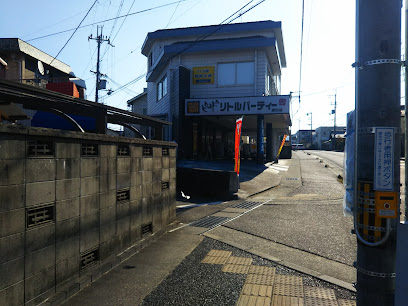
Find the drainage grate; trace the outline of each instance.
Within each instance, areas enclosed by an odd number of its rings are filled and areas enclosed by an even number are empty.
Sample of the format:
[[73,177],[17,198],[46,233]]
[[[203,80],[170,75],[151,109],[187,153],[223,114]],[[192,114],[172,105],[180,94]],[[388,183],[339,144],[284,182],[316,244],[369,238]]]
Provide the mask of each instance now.
[[99,248],[92,250],[82,255],[81,256],[80,265],[80,269],[83,270],[84,270],[98,263],[99,259]]
[[81,150],[82,156],[98,156],[98,145],[96,144],[82,144]]
[[54,156],[54,142],[52,141],[41,141],[38,140],[34,141],[28,141],[27,146],[27,153],[28,157],[47,156]]
[[161,183],[162,185],[162,190],[169,190],[169,182],[163,182]]
[[143,147],[143,156],[151,156],[153,155],[153,151],[151,147]]
[[148,234],[151,233],[149,234],[153,233],[152,223],[150,223],[142,225],[141,229],[142,235]]
[[246,201],[245,202],[238,204],[232,206],[232,209],[233,208],[250,209],[257,206],[261,205],[263,203],[258,202],[254,202]]
[[130,156],[130,149],[129,145],[118,145],[118,156]]
[[126,202],[130,200],[130,189],[128,188],[124,189],[122,189],[117,191],[117,204],[120,204]]
[[32,208],[26,210],[26,228],[30,228],[48,223],[50,223],[54,222],[54,204],[50,205]]
[[300,179],[296,178],[286,178],[286,180],[293,181],[297,181]]
[[167,148],[162,148],[162,156],[169,156],[169,149]]
[[207,217],[191,223],[188,225],[195,227],[197,227],[212,228],[222,224],[231,219],[232,218],[227,217],[209,216]]

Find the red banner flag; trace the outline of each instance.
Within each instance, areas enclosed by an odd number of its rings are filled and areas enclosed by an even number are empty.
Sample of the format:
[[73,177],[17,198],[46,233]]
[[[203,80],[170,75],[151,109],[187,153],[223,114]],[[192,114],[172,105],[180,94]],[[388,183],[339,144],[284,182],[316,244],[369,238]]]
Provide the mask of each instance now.
[[238,177],[239,176],[240,164],[240,145],[241,133],[243,117],[240,118],[236,120],[235,139],[235,164],[234,171],[237,172]]

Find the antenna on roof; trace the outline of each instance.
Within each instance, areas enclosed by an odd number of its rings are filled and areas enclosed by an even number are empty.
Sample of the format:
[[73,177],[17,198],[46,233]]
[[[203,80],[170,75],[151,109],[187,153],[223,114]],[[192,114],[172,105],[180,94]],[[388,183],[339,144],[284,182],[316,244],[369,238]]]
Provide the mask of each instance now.
[[44,75],[45,72],[43,64],[40,60],[38,60],[37,65],[39,74]]

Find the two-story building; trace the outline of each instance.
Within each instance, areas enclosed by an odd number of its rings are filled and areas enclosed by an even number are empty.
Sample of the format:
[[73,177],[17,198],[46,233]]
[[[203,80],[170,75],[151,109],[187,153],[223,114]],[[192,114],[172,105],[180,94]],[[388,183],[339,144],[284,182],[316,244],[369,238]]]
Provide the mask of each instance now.
[[0,38],[0,70],[0,79],[17,82],[55,91],[81,98],[86,98],[85,90],[86,90],[85,82],[75,76],[70,66],[64,63],[18,38]]
[[315,144],[315,130],[309,130],[299,130],[293,135],[292,136],[292,144],[303,144],[305,148],[307,148],[309,149],[313,147],[313,144]]
[[[22,40],[18,38],[0,38],[0,80],[11,81],[57,92],[77,98],[86,99],[86,86],[85,81],[75,76],[70,66],[53,57]],[[19,122],[23,125],[65,129],[75,129],[71,124],[63,120],[61,121],[59,115],[47,112],[32,110],[23,110],[31,120],[24,120]],[[82,127],[88,130],[94,129],[95,124],[94,120],[81,116],[73,116],[73,118],[80,123]]]
[[[147,88],[144,88],[142,93],[138,95],[127,101],[128,108],[129,110],[138,114],[146,115],[147,113]],[[132,126],[136,129],[144,136],[150,138],[149,136],[150,131],[149,127],[141,125],[133,124]],[[132,137],[134,133],[134,132],[130,130],[126,127],[124,130],[124,135],[127,137]]]
[[[334,137],[334,127],[332,126],[324,126],[316,128],[315,135],[315,147],[318,149],[328,149],[326,144],[326,146],[322,145]],[[336,129],[336,135],[341,135],[345,133],[346,131],[346,127],[344,126],[337,126]]]
[[265,150],[267,160],[272,160],[279,148],[279,136],[289,133],[291,122],[289,113],[290,95],[281,95],[281,80],[282,68],[286,67],[286,61],[281,26],[281,22],[267,21],[207,26],[160,30],[148,33],[142,48],[142,54],[146,56],[148,62],[147,79],[147,115],[172,122],[173,126],[164,131],[164,139],[177,141],[179,148],[179,157],[215,159],[233,157],[235,120],[243,116],[242,135],[254,139],[257,146],[257,161],[263,161]]

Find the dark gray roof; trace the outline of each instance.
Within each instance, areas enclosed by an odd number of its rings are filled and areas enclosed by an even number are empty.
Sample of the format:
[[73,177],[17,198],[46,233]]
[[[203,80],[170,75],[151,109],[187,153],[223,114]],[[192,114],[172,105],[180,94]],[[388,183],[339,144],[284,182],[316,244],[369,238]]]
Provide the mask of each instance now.
[[283,41],[281,29],[281,22],[276,22],[268,20],[266,21],[251,22],[243,23],[239,23],[216,25],[205,26],[157,30],[158,31],[148,33],[142,47],[142,54],[147,56],[155,40],[159,39],[174,38],[180,38],[180,40],[184,37],[190,36],[191,37],[197,37],[213,33],[213,35],[229,33],[242,33],[255,32],[265,30],[273,30],[275,36],[278,42],[279,52],[283,67],[287,66],[284,51]]
[[142,93],[141,93],[134,97],[128,100],[127,103],[129,105],[133,104],[135,101],[144,96],[147,95],[147,88],[144,88]]

